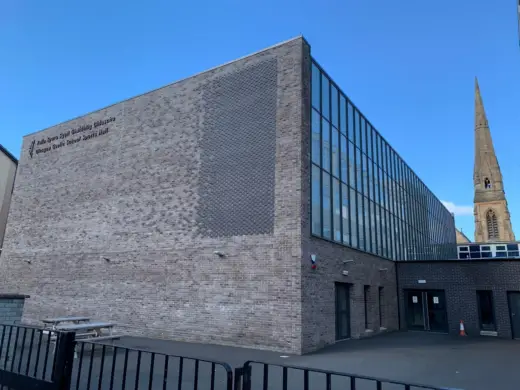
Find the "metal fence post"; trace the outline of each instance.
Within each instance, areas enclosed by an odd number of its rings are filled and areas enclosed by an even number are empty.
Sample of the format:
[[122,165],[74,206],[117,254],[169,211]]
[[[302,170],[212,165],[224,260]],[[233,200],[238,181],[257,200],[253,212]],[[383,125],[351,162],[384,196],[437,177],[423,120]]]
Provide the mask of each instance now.
[[74,359],[75,343],[75,332],[59,332],[56,342],[56,352],[54,368],[52,372],[52,381],[57,385],[57,389],[62,390],[70,390],[72,371]]

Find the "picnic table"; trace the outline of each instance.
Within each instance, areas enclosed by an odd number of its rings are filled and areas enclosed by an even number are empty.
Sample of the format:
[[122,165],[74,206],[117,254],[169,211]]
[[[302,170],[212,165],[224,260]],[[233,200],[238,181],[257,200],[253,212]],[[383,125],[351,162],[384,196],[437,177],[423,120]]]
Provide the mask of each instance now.
[[79,324],[91,321],[89,317],[83,317],[77,316],[75,317],[63,317],[51,318],[43,319],[42,321],[47,327],[51,327],[54,330],[58,326],[63,323],[65,323],[69,322],[75,324]]
[[[57,325],[55,329],[61,331],[72,331],[76,332],[76,339],[81,338],[96,338],[98,341],[101,337],[104,339],[115,338],[113,335],[113,329],[116,324],[109,322],[100,322],[91,322],[79,323],[63,325]],[[102,329],[107,329],[109,334],[104,336]]]
[[[92,323],[90,318],[85,316],[73,316],[69,317],[46,318],[41,321],[44,323],[45,332],[50,334],[50,338],[55,340],[57,331],[71,331],[76,333],[75,340],[86,339],[94,339],[96,341],[111,339],[116,339],[121,336],[113,336],[113,329],[116,324],[111,322],[93,321]],[[108,334],[102,330],[108,330]]]

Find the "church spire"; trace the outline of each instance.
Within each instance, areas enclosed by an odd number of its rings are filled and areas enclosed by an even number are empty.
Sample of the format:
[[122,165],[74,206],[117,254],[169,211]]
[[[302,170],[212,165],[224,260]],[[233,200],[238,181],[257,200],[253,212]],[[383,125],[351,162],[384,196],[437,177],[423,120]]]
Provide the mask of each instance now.
[[[500,184],[500,189],[502,188],[502,177],[493,144],[480,90],[477,78],[475,76],[475,153],[474,176],[474,183],[476,191],[481,188],[480,183],[485,190],[486,184],[482,182],[487,178],[489,180],[493,179],[493,183]],[[499,188],[494,188],[498,190]]]
[[489,127],[477,78],[475,78],[475,149],[474,182],[475,194],[474,198],[475,212],[475,242],[510,241],[515,240],[511,225],[509,212],[503,185],[503,179],[493,144]]

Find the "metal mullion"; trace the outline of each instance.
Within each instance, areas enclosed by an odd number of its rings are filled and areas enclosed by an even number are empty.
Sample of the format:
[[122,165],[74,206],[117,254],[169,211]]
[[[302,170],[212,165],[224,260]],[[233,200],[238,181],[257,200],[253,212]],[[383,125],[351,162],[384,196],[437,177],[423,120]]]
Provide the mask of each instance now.
[[[357,173],[358,165],[357,167],[358,162],[356,156],[357,155],[356,150],[357,129],[358,125],[356,125],[356,107],[352,105],[353,118],[352,121],[354,127],[353,132],[354,137],[353,141],[354,161],[354,183],[355,203],[356,223],[356,227],[355,225],[356,231],[357,243],[356,248],[360,249],[359,220],[358,205],[358,198],[357,194],[358,188],[358,177]],[[359,118],[359,113],[358,116]]]
[[323,131],[322,108],[322,77],[323,75],[320,69],[319,86],[319,95],[320,93],[319,104],[320,140],[320,160],[319,173],[320,189],[319,193],[320,201],[320,229],[321,233],[320,236],[324,237],[323,211]]
[[359,132],[360,138],[359,147],[361,164],[360,169],[361,177],[361,184],[360,191],[362,203],[361,208],[362,217],[363,221],[363,238],[364,246],[363,250],[367,252],[367,244],[366,231],[367,231],[365,215],[365,196],[366,192],[364,176],[364,170],[366,162],[366,156],[363,152],[363,148],[364,142],[362,134],[365,132],[365,140],[366,138],[366,120],[365,123],[364,129],[362,125],[364,117],[359,111]]
[[404,224],[402,212],[403,205],[402,201],[403,191],[401,184],[402,184],[402,174],[401,170],[402,170],[401,162],[399,159],[398,168],[398,180],[397,185],[398,185],[399,219],[399,232],[400,236],[399,238],[401,249],[400,257],[404,258],[404,250],[403,233],[402,228],[403,230],[403,222]]
[[346,132],[345,136],[346,140],[346,145],[347,167],[347,184],[346,182],[348,192],[347,196],[349,201],[348,202],[348,207],[347,213],[348,211],[349,235],[348,239],[349,243],[349,246],[352,246],[352,227],[351,208],[350,204],[352,200],[350,198],[350,150],[350,141],[348,136],[349,132],[349,127],[348,129],[349,121],[349,111],[348,109],[350,101],[345,97],[345,110]]
[[379,221],[376,221],[377,225],[376,228],[378,233],[377,235],[377,249],[382,245],[382,241],[381,210],[381,195],[380,197],[381,191],[380,175],[379,162],[379,148],[378,144],[379,137],[376,137],[375,148],[376,158],[376,162],[375,166],[377,171],[376,174],[376,178],[378,185],[378,189],[377,194],[375,194],[377,201],[377,209],[376,216],[379,215]]
[[[360,164],[361,162],[360,171],[360,181],[361,179],[360,191],[362,204],[361,205],[361,211],[363,222],[363,236],[364,248],[361,249],[366,252],[366,228],[365,224],[366,224],[364,211],[365,212],[364,206],[365,200],[364,193],[363,166],[364,166],[363,162],[364,158],[363,157],[364,155],[362,150],[363,140],[361,135],[363,130],[361,127],[362,119],[362,114],[358,111],[359,125],[359,131],[360,139],[359,144]],[[359,198],[359,196],[356,197]]]
[[329,155],[329,173],[330,171],[329,179],[330,185],[329,183],[330,213],[330,228],[331,234],[330,238],[334,241],[335,236],[334,223],[334,202],[333,173],[333,150],[332,127],[332,115],[331,92],[332,88],[331,86],[332,80],[328,77],[324,75],[328,80],[328,84],[329,86],[328,91],[329,99],[328,97],[329,107],[328,111],[329,115],[328,125],[329,137]]
[[372,159],[371,160],[372,168],[371,172],[372,188],[372,197],[374,206],[373,206],[372,210],[374,214],[373,216],[374,226],[374,242],[375,248],[371,248],[373,253],[377,254],[377,250],[378,240],[377,233],[376,208],[375,179],[376,178],[374,170],[376,166],[374,155],[375,129],[371,126],[371,139],[370,146]]
[[[341,93],[338,88],[337,98],[338,116],[338,138],[339,136],[338,142],[339,148],[338,152],[339,156],[339,196],[340,214],[339,218],[340,222],[340,240],[343,244],[343,200],[342,187],[343,189],[342,182],[342,168],[341,164],[342,160],[341,140],[342,142],[341,133],[341,104],[340,106]],[[347,168],[348,166],[348,160],[347,162]],[[345,145],[348,147],[348,144]]]
[[366,151],[364,160],[366,161],[366,179],[367,177],[366,184],[367,188],[365,189],[366,193],[366,197],[365,198],[368,203],[367,213],[368,219],[368,229],[366,226],[364,231],[368,231],[368,239],[369,245],[366,246],[368,252],[372,252],[372,235],[371,222],[370,191],[370,177],[369,166],[370,162],[369,161],[368,144],[369,140],[368,133],[369,124],[365,117],[365,126],[364,130],[365,134],[365,151]]
[[390,246],[390,258],[392,259],[394,252],[394,242],[393,237],[394,235],[392,231],[393,229],[392,202],[393,202],[392,195],[392,186],[391,167],[390,162],[391,164],[391,150],[388,143],[386,145],[386,162],[387,174],[389,186],[389,198],[388,207],[390,223],[390,238],[389,242]]

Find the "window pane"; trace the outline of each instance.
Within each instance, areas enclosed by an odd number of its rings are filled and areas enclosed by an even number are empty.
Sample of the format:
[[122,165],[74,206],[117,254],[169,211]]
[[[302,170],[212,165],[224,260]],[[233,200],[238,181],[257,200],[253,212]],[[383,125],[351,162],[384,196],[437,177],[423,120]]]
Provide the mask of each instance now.
[[342,217],[343,239],[343,243],[350,246],[350,238],[349,233],[350,229],[349,222],[349,204],[348,200],[349,196],[349,190],[346,184],[342,184]]
[[339,156],[339,131],[335,128],[333,126],[332,131],[332,172],[335,177],[339,177],[339,163],[340,165]]
[[362,152],[366,153],[366,122],[364,117],[360,115],[360,124],[359,131],[355,135],[359,135],[360,143],[360,148]]
[[354,109],[351,103],[349,101],[348,104],[348,139],[352,142],[354,142]]
[[373,194],[374,185],[373,180],[373,169],[372,162],[371,160],[367,158],[367,168],[368,190],[367,195],[371,201],[372,200],[374,199]]
[[321,152],[320,141],[320,117],[318,113],[313,108],[312,113],[312,147],[311,151],[312,157],[312,162],[317,163],[315,164],[320,164],[320,156]]
[[314,63],[312,66],[312,79],[311,83],[312,83],[311,87],[312,91],[312,103],[313,107],[317,109],[319,112],[320,108],[320,76],[321,74],[319,70]]
[[357,193],[357,208],[358,226],[358,230],[359,234],[358,239],[358,248],[362,250],[365,250],[365,235],[364,224],[363,203],[363,196],[359,193]]
[[382,227],[381,225],[380,206],[376,205],[375,208],[375,216],[376,232],[376,236],[377,244],[376,253],[380,256],[382,255],[382,251],[381,232]]
[[312,233],[321,236],[321,206],[320,202],[321,188],[320,181],[321,171],[317,166],[313,164],[312,167]]
[[330,83],[327,77],[323,74],[322,75],[322,96],[321,94],[322,100],[322,115],[328,119],[330,118],[330,104],[329,89]]
[[334,218],[333,222],[334,234],[334,240],[341,242],[341,215],[340,211],[341,209],[340,188],[339,181],[333,177],[333,214]]
[[371,241],[370,220],[370,207],[368,199],[369,198],[363,197],[364,206],[363,211],[364,217],[365,239],[365,247],[366,251],[371,251]]
[[323,183],[322,181],[323,194],[322,192],[323,200],[323,237],[331,239],[331,194],[330,175],[325,172],[322,172],[322,177]]
[[349,197],[350,204],[350,208],[351,230],[351,246],[356,248],[358,247],[357,230],[358,232],[357,219],[356,194],[355,190],[351,188],[350,188],[350,199]]
[[341,179],[344,183],[348,183],[347,178],[348,180],[347,174],[348,170],[347,147],[347,141],[345,136],[341,134],[340,137],[340,148],[341,158],[340,165],[341,175]]
[[356,158],[355,157],[356,167],[356,188],[358,192],[363,192],[362,185],[363,185],[362,172],[363,165],[362,162],[361,153],[359,149],[355,148],[355,152]]
[[368,196],[369,189],[368,186],[368,160],[366,155],[362,153],[362,162],[363,166],[362,166],[363,186],[363,192],[362,192],[364,196]]
[[347,118],[347,114],[346,109],[347,111],[346,104],[346,98],[342,95],[340,95],[340,132],[346,135],[347,133],[346,128],[347,130],[347,122],[346,124]]
[[367,123],[367,153],[368,157],[372,159],[373,157],[372,151],[373,147],[372,131],[372,127]]
[[360,132],[360,119],[359,112],[356,110],[354,110],[354,133],[355,145],[359,148],[361,143]]
[[338,104],[339,104],[338,99],[338,92],[337,88],[333,85],[331,85],[331,110],[332,108],[331,119],[332,125],[338,128],[339,115]]
[[348,151],[349,167],[349,182],[350,187],[355,188],[356,188],[355,179],[356,181],[356,174],[355,153],[355,148],[352,142],[348,142],[349,152]]
[[330,141],[330,126],[329,122],[322,118],[322,168],[326,170],[326,171],[330,171],[330,146],[331,148]]

